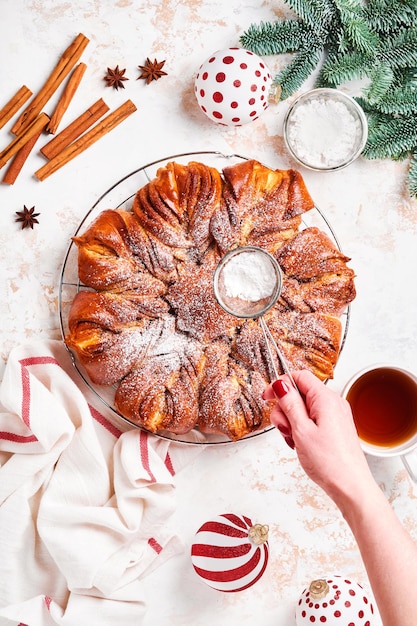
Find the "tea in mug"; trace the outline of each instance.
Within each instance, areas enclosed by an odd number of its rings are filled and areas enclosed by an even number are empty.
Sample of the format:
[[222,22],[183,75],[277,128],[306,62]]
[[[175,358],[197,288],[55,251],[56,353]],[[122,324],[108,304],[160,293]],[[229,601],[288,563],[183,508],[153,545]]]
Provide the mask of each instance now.
[[417,431],[417,382],[403,371],[387,367],[379,367],[364,373],[353,383],[346,396],[351,407],[358,434],[363,441],[376,446],[385,447],[393,447],[401,445],[412,437]]

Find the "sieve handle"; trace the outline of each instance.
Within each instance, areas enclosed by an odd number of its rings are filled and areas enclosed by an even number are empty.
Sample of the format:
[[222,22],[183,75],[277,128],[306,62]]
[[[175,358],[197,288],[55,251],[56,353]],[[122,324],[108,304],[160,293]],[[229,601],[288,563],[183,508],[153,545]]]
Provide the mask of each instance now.
[[280,348],[279,348],[263,318],[264,317],[260,317],[259,320],[265,339],[275,378],[279,377],[274,361],[271,349],[270,344],[272,344],[276,352],[282,368],[285,374],[287,375],[295,389],[299,391],[297,386],[292,375],[287,362]]
[[417,454],[415,448],[409,452],[402,455],[401,456],[402,461],[411,478],[415,482],[417,482]]
[[[261,328],[262,329],[269,357],[275,380],[279,377],[279,375],[276,367],[275,362],[271,348],[270,343],[272,339],[272,343],[276,349],[279,357],[279,352],[277,347],[271,335],[267,326],[262,317],[260,317],[259,320]],[[283,365],[284,373],[285,369]]]

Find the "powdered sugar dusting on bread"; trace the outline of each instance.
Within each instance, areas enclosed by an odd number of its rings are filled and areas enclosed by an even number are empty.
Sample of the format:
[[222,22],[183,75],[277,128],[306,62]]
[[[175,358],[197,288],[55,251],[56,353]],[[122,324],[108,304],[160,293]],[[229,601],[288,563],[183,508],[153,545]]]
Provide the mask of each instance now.
[[225,168],[223,174],[200,163],[183,164],[171,163],[159,170],[156,177],[137,192],[131,211],[108,212],[95,222],[84,236],[77,238],[80,276],[92,277],[94,293],[107,303],[103,311],[94,310],[89,298],[74,300],[67,343],[76,353],[94,382],[101,384],[117,383],[115,407],[125,417],[153,432],[183,433],[197,426],[204,432],[225,434],[229,439],[238,439],[264,426],[268,422],[270,405],[262,400],[262,391],[272,375],[268,353],[257,321],[237,319],[224,311],[214,297],[212,281],[215,268],[224,254],[234,247],[246,245],[259,246],[275,256],[284,272],[281,298],[267,316],[267,323],[293,369],[307,367],[322,379],[331,377],[340,350],[341,324],[338,317],[355,295],[352,270],[347,267],[347,260],[318,228],[300,230],[302,212],[312,209],[313,203],[300,174],[292,170],[271,170],[254,160]]

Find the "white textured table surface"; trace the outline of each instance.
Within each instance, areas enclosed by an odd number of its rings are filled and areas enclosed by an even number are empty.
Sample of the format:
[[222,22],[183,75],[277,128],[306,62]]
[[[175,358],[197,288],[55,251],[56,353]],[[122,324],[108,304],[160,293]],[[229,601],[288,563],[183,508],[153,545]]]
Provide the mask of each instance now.
[[[240,0],[160,0],[121,0],[117,2],[90,0],[0,0],[0,107],[25,83],[36,93],[63,51],[80,31],[92,40],[82,58],[87,64],[87,72],[62,125],[69,122],[102,96],[112,109],[130,97],[139,109],[119,127],[42,183],[32,176],[45,160],[34,151],[14,186],[0,185],[0,221],[1,263],[0,302],[2,370],[11,348],[34,337],[59,338],[58,309],[58,285],[62,261],[72,233],[98,197],[126,174],[151,161],[181,152],[208,150],[240,153],[278,168],[296,167],[284,151],[282,123],[289,101],[270,107],[259,120],[239,128],[223,128],[209,121],[198,108],[193,92],[196,69],[214,51],[239,44],[239,37],[251,23],[272,20],[283,14],[282,4]],[[184,554],[173,558],[145,580],[149,609],[143,626],[185,626],[226,625],[293,626],[295,601],[310,578],[338,572],[368,584],[353,538],[335,507],[304,475],[295,456],[274,431],[249,442],[207,448],[177,476],[177,529],[185,544]],[[417,264],[417,202],[409,199],[405,186],[406,163],[359,160],[347,169],[330,175],[302,171],[311,194],[332,225],[356,273],[357,298],[352,306],[347,339],[331,386],[339,391],[354,372],[371,363],[384,361],[417,371],[417,353],[415,268]],[[197,579],[190,562],[189,549],[195,531],[205,520],[224,512],[242,513],[270,526],[270,563],[262,579],[251,589],[234,595],[213,591]],[[369,461],[375,476],[405,526],[417,540],[417,489],[410,481],[399,460]],[[136,79],[147,56],[166,61],[167,76],[149,85]],[[107,89],[103,77],[107,67],[126,67],[125,90]],[[13,218],[25,206],[40,213],[38,226],[21,231]],[[272,56],[266,60],[274,76],[286,59]],[[9,125],[0,131],[1,149],[10,141]]]

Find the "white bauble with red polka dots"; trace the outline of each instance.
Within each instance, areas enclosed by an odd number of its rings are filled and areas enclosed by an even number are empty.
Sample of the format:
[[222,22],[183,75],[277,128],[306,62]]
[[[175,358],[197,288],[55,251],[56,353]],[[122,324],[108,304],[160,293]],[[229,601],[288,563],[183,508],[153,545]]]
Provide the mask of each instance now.
[[215,589],[226,592],[235,592],[244,590],[255,584],[263,574],[268,562],[269,550],[267,538],[268,534],[268,526],[254,523],[246,516],[229,513],[217,516],[203,524],[197,532],[191,550],[191,560],[196,572],[206,584]]
[[334,576],[315,580],[302,592],[296,608],[296,626],[323,626],[375,626],[380,624],[372,602],[361,585],[340,576]]
[[261,58],[249,51],[241,48],[227,48],[214,53],[201,65],[195,80],[195,92],[198,103],[203,112],[213,121],[228,126],[238,126],[246,124],[258,118],[268,107],[269,103],[268,99],[272,83],[272,77],[268,68]]

